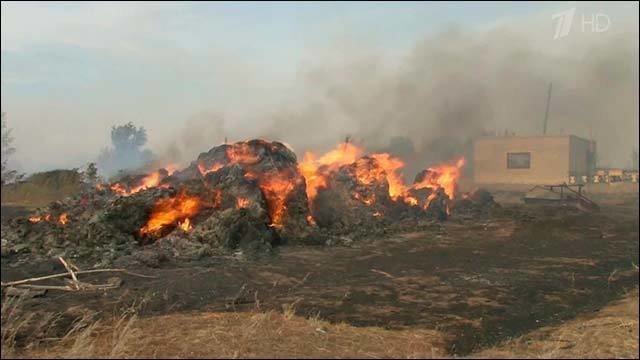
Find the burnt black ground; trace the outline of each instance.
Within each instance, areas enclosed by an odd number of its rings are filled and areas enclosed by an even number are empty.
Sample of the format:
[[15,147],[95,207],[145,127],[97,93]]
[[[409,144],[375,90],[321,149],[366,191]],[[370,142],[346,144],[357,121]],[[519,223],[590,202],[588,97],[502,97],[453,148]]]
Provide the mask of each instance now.
[[[121,288],[99,293],[72,293],[50,292],[45,297],[29,300],[26,305],[34,311],[58,311],[79,306],[111,314],[116,309],[144,297],[148,299],[141,315],[150,315],[186,311],[233,311],[281,309],[284,304],[296,303],[297,313],[304,316],[316,315],[333,322],[346,322],[356,326],[379,326],[393,329],[413,327],[437,329],[450,336],[450,353],[464,354],[546,325],[556,324],[582,313],[593,312],[638,286],[638,272],[632,264],[639,264],[637,195],[618,205],[602,204],[601,212],[588,214],[569,209],[510,205],[490,217],[466,219],[454,216],[449,221],[426,230],[358,243],[354,247],[284,246],[275,254],[258,259],[243,261],[227,258],[212,258],[198,263],[170,264],[158,269],[143,268],[130,270],[157,276],[154,280],[123,276],[125,282]],[[52,262],[15,265],[2,259],[2,281],[58,272]],[[94,282],[112,275],[93,276]]]

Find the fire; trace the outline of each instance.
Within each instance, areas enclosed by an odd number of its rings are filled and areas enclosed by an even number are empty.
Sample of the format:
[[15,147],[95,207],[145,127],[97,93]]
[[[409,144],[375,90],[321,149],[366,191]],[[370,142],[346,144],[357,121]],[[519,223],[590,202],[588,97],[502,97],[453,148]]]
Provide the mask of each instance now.
[[240,197],[236,199],[236,207],[239,208],[246,208],[250,205],[250,201],[249,200],[245,198]]
[[359,184],[368,185],[378,183],[384,181],[386,178],[386,174],[383,168],[378,165],[376,161],[371,161],[371,158],[364,157],[360,159],[355,162],[356,179]]
[[227,148],[226,153],[228,158],[231,163],[252,164],[257,163],[261,158],[257,155],[249,144],[245,142],[239,142],[231,145]]
[[[264,172],[260,173],[251,170],[251,166],[257,163],[261,160],[261,156],[248,142],[239,142],[228,146],[226,149],[226,154],[230,164],[241,164],[246,172],[244,177],[248,180],[255,181],[263,194],[271,221],[271,226],[281,227],[286,209],[286,202],[291,192],[295,187],[295,177],[291,174],[285,171]],[[237,208],[247,207],[250,203],[246,200],[237,199]]]
[[127,196],[128,194],[127,189],[122,184],[118,183],[115,183],[110,186],[110,188],[111,190],[116,193],[123,196]]
[[180,227],[183,231],[188,232],[192,229],[192,226],[189,218],[187,218],[182,222],[178,222],[178,227]]
[[179,169],[179,165],[175,164],[169,164],[164,167],[164,168],[167,172],[169,176],[173,174],[173,173]]
[[361,195],[357,192],[353,192],[352,195],[354,199],[358,200],[367,205],[370,206],[374,204],[376,200],[375,194],[371,194],[370,196],[363,196]]
[[171,226],[179,225],[179,223],[197,214],[201,207],[201,203],[198,197],[188,195],[182,191],[174,197],[164,198],[157,201],[152,210],[151,215],[145,226],[140,229],[140,235],[149,235],[158,233],[166,227]]
[[294,179],[285,172],[278,172],[274,173],[267,173],[259,175],[257,181],[260,188],[266,201],[269,215],[271,220],[271,226],[280,227],[286,210],[286,202],[291,192],[295,186]]
[[124,196],[128,196],[149,188],[157,187],[166,175],[170,175],[174,173],[178,168],[178,166],[174,164],[168,164],[165,168],[151,173],[147,175],[141,179],[134,185],[128,190],[126,186],[120,183],[114,183],[109,186],[111,190],[119,195]]
[[[31,223],[37,223],[43,221],[51,222],[53,220],[53,216],[50,214],[45,214],[44,216],[40,215],[36,216],[30,216],[27,220]],[[57,222],[62,225],[66,225],[68,221],[68,217],[67,213],[62,213],[58,218]]]
[[381,153],[377,154],[372,154],[371,157],[375,159],[380,167],[384,170],[389,186],[389,195],[395,201],[404,195],[406,191],[406,187],[399,171],[405,164],[399,159],[393,157],[386,153]]
[[306,218],[309,225],[316,226],[316,224],[315,220],[311,215],[307,215],[307,218]]
[[[307,196],[310,202],[315,198],[319,189],[327,186],[327,179],[330,173],[336,171],[341,166],[355,163],[364,153],[363,149],[351,143],[341,143],[333,150],[319,157],[311,152],[306,152],[303,159],[299,165],[299,169],[306,181],[306,186]],[[377,167],[371,168],[364,168],[357,164],[357,177],[359,182],[363,184],[370,184],[375,181],[379,181],[386,176],[389,186],[389,193],[391,198],[395,200],[404,195],[406,189],[399,171],[405,165],[402,161],[386,153],[379,153],[369,156],[376,160]]]
[[[357,180],[359,184],[367,185],[381,181],[386,178],[389,186],[389,195],[393,201],[402,201],[411,206],[419,205],[419,200],[410,194],[410,190],[428,188],[434,190],[431,199],[426,199],[427,205],[435,196],[435,190],[442,188],[447,195],[453,200],[458,180],[461,174],[461,169],[465,163],[464,158],[460,158],[453,165],[449,164],[438,165],[427,169],[427,175],[421,182],[409,186],[404,183],[401,171],[405,165],[403,161],[387,153],[379,153],[368,155],[376,162],[362,161],[361,157],[364,153],[363,149],[350,143],[342,143],[335,149],[319,157],[311,152],[307,152],[299,165],[299,170],[305,178],[307,197],[311,205],[319,190],[327,186],[327,180],[329,175],[344,165],[355,163]],[[375,204],[375,197],[365,197],[356,193],[352,196],[368,205]]]
[[447,196],[448,195],[450,199],[454,199],[458,180],[460,177],[462,168],[465,164],[465,158],[460,158],[453,164],[443,164],[428,168],[424,178],[419,182],[411,186],[411,188],[416,189],[430,188],[434,190],[434,194],[437,189],[442,188]]
[[32,223],[37,223],[41,221],[42,221],[42,217],[40,216],[32,216],[30,217],[29,217],[28,221]]
[[158,186],[162,179],[160,171],[156,171],[141,179],[139,184],[136,186],[131,188],[129,194],[133,194],[145,189]]
[[207,173],[214,172],[218,170],[224,166],[225,165],[216,162],[211,166],[207,168],[204,164],[198,163],[198,169],[201,175],[206,175]]
[[313,152],[305,152],[303,159],[299,164],[299,169],[306,181],[306,188],[307,196],[310,202],[316,197],[318,190],[327,186],[327,178],[330,173],[337,170],[340,166],[354,163],[363,153],[362,149],[350,143],[341,143],[333,150],[318,158]]

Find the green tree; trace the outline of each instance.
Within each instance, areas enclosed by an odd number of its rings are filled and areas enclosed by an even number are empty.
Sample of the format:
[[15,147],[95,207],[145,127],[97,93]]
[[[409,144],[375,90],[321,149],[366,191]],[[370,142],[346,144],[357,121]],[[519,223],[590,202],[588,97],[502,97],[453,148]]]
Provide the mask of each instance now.
[[95,164],[96,163],[90,162],[87,166],[85,171],[84,172],[85,181],[91,185],[95,185],[99,180],[98,174],[98,170]]
[[147,141],[147,135],[145,127],[136,127],[132,122],[123,125],[113,126],[111,130],[111,136],[112,148],[107,148],[103,149],[97,160],[98,167],[103,174],[109,175],[113,174],[122,169],[131,169],[139,167],[152,160],[153,157],[150,151],[143,148]]

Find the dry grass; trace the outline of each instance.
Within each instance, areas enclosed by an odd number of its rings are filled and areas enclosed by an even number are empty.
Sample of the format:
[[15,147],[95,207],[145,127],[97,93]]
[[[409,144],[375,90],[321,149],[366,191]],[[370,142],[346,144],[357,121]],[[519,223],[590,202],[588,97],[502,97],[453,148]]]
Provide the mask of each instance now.
[[[39,319],[33,336],[24,340],[21,352],[13,352],[16,335],[28,324],[33,324],[33,317],[12,314],[11,309],[16,309],[16,303],[5,302],[2,309],[3,325],[3,357],[56,358],[246,358],[299,358],[407,358],[446,357],[447,336],[436,331],[419,329],[395,331],[372,327],[359,328],[344,324],[331,324],[316,317],[306,318],[295,315],[295,303],[283,305],[283,313],[275,312],[197,313],[176,314],[138,319],[135,305],[109,320],[95,320],[94,314],[81,314],[67,334],[59,338],[48,338],[47,325],[52,328],[57,320],[55,316]],[[625,298],[604,308],[596,314],[580,317],[558,326],[543,328],[495,347],[470,355],[474,357],[497,358],[638,358],[638,293],[637,289]]]
[[392,331],[378,328],[359,328],[344,324],[331,324],[321,320],[317,317],[305,318],[295,315],[295,303],[283,306],[284,312],[206,313],[177,314],[148,318],[139,318],[133,313],[126,314],[111,322],[101,321],[91,322],[79,321],[72,331],[54,345],[44,346],[32,346],[18,353],[6,353],[2,357],[57,358],[111,358],[116,357],[159,358],[191,358],[304,357],[308,358],[331,357],[369,358],[390,357],[412,358],[421,357],[446,357],[444,336],[438,332],[430,330]]
[[621,300],[605,307],[597,313],[579,317],[558,326],[542,328],[526,335],[509,341],[496,347],[476,353],[473,357],[492,358],[639,358],[638,288]]
[[79,193],[81,189],[81,174],[73,170],[55,170],[46,172],[36,173],[32,175],[24,181],[19,183],[10,184],[2,186],[2,204],[35,207],[45,206],[54,201],[61,200],[69,196]]

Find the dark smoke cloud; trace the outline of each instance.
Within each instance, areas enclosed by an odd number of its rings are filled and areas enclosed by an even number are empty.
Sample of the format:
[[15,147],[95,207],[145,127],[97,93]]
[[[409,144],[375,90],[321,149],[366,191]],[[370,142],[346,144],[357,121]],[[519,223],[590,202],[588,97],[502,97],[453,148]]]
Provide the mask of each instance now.
[[638,37],[637,23],[630,30],[590,37],[575,42],[553,43],[552,39],[534,39],[526,32],[500,28],[481,33],[472,33],[454,27],[417,42],[410,53],[391,62],[381,54],[349,44],[323,54],[314,54],[314,60],[299,69],[299,97],[270,111],[252,115],[251,126],[237,126],[219,116],[203,127],[189,123],[182,144],[192,160],[195,152],[204,151],[219,142],[223,134],[229,134],[231,140],[260,136],[287,142],[301,155],[305,149],[326,150],[349,134],[368,149],[406,151],[408,141],[415,150],[410,162],[412,170],[467,153],[472,138],[481,134],[510,132],[519,135],[541,135],[549,81],[553,84],[548,134],[573,134],[587,138],[592,135],[598,143],[600,165],[626,166],[630,162],[632,150],[638,146]]

